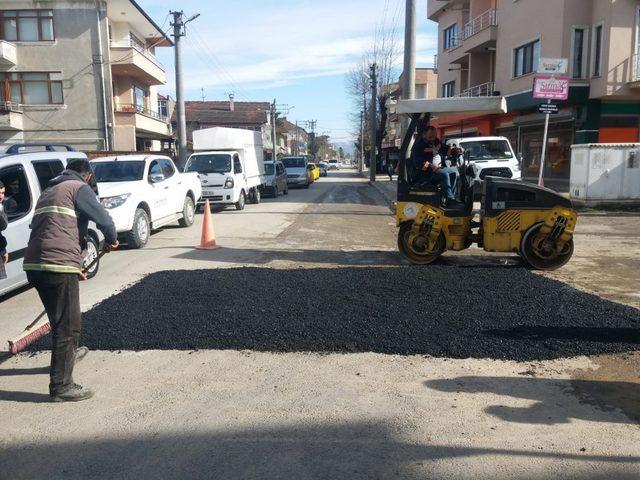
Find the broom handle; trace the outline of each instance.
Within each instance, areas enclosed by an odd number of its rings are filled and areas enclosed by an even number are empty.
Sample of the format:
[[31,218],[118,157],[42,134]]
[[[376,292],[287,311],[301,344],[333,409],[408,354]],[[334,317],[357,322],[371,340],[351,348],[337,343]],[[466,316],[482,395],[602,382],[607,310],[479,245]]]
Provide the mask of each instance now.
[[[87,271],[94,267],[106,253],[107,252],[103,251],[99,253],[99,254],[87,267],[83,269],[83,271]],[[33,327],[47,314],[46,310],[39,314],[37,318],[25,328],[25,332],[29,330]]]

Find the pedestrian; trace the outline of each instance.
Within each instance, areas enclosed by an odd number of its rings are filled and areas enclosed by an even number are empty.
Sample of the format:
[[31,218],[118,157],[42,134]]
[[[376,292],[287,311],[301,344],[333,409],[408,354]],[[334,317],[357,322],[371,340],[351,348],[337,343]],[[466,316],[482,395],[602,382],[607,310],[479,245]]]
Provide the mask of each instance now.
[[88,159],[71,160],[61,175],[51,180],[37,203],[32,222],[32,230],[24,260],[24,267],[30,284],[36,289],[48,315],[52,330],[52,348],[49,392],[53,401],[80,401],[93,397],[93,391],[74,383],[72,375],[75,362],[88,353],[86,347],[78,348],[81,329],[81,314],[79,294],[79,281],[87,278],[84,269],[82,252],[86,247],[88,222],[93,220],[105,237],[104,251],[108,252],[118,247],[117,234],[114,224],[108,212],[99,202],[89,183],[93,174]]
[[387,162],[387,173],[390,179],[390,181],[393,181],[393,177],[395,170],[395,168],[391,159],[388,159]]
[[7,278],[6,273],[6,265],[9,259],[7,251],[7,243],[6,239],[2,233],[6,229],[8,225],[8,218],[4,208],[5,192],[5,188],[4,184],[0,180],[0,280]]

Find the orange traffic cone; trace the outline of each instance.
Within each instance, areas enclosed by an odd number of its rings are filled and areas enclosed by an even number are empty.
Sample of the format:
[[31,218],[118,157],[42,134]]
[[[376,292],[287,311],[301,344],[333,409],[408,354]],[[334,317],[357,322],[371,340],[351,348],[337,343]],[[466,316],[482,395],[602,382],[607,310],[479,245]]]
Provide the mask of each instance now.
[[195,248],[197,249],[208,250],[214,250],[222,247],[216,244],[215,235],[213,225],[212,217],[210,207],[209,200],[206,200],[204,208],[204,218],[202,230],[201,240],[201,244]]

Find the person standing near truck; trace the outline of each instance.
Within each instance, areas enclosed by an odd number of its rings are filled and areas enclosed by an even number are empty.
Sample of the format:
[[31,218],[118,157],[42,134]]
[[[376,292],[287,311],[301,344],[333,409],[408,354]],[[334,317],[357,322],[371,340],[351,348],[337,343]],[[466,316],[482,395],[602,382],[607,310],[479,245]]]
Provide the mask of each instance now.
[[24,266],[29,282],[37,291],[48,315],[52,330],[52,350],[49,392],[53,401],[79,401],[91,398],[94,391],[74,383],[72,376],[77,354],[83,353],[78,348],[81,325],[81,314],[79,294],[79,280],[87,279],[83,263],[82,252],[86,246],[86,239],[89,220],[95,222],[105,237],[105,253],[118,247],[116,228],[108,212],[99,202],[89,183],[93,174],[88,159],[71,160],[61,175],[51,180],[48,187],[42,194],[36,206],[32,223],[32,230],[24,260]]

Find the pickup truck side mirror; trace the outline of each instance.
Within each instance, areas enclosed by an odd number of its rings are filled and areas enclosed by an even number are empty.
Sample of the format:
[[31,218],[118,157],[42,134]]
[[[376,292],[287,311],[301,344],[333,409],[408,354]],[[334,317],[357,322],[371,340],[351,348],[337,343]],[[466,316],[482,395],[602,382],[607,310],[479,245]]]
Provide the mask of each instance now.
[[520,151],[517,155],[517,160],[521,163],[522,163],[523,157],[522,151],[521,153]]
[[165,180],[164,174],[162,173],[154,173],[149,175],[149,182],[152,184],[159,183]]

